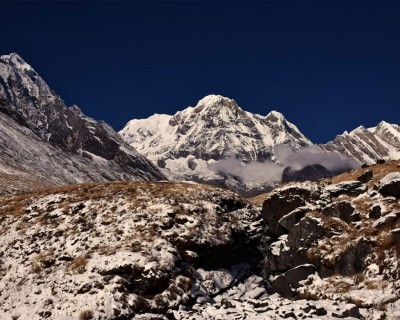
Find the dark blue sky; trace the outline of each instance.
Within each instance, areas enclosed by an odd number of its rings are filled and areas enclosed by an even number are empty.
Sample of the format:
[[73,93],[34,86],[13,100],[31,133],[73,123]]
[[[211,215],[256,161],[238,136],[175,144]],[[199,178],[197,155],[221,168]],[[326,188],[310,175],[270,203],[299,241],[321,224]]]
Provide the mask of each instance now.
[[155,113],[173,113],[197,102],[202,97],[211,93],[221,94],[234,99],[247,111],[266,115],[272,108],[281,112],[314,142],[326,142],[345,130],[351,130],[359,125],[374,126],[381,120],[400,124],[400,3],[390,2],[163,2],[39,2],[1,2],[1,25],[0,54],[18,52],[69,105],[77,104],[90,116],[105,120],[119,131],[129,119],[147,117]]

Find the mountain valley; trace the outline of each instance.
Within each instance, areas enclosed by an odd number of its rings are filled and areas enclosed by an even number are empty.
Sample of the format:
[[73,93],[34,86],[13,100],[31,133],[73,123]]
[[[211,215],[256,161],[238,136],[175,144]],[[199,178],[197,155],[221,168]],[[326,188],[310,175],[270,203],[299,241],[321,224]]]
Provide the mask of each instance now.
[[207,95],[196,104],[172,115],[154,115],[147,119],[132,120],[118,133],[104,122],[87,117],[77,106],[69,107],[19,55],[0,56],[0,320],[88,320],[93,319],[112,320],[151,319],[175,320],[228,319],[400,319],[400,126],[383,121],[373,128],[360,127],[325,144],[315,145],[279,112],[272,111],[263,116],[244,111],[234,100],[218,95]]

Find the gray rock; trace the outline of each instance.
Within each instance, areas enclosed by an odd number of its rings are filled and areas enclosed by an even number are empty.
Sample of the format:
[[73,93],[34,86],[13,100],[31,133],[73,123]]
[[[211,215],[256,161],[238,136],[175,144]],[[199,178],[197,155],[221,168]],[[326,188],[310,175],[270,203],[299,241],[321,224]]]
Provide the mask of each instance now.
[[339,201],[341,202],[336,202],[329,205],[322,210],[322,214],[328,215],[332,217],[336,217],[348,223],[354,221],[354,217],[352,217],[353,212],[354,213],[355,209],[351,204],[350,202],[346,201]]
[[360,312],[359,313],[359,308],[355,306],[354,306],[349,309],[344,311],[343,312],[343,318],[351,317],[355,318],[360,319],[362,318]]
[[282,217],[279,221],[279,225],[281,226],[288,231],[290,231],[292,227],[300,221],[305,215],[305,213],[310,209],[303,207],[301,207],[294,210]]
[[306,279],[310,275],[315,273],[316,269],[313,265],[309,264],[304,264],[291,269],[283,274],[275,278],[271,283],[272,287],[279,293],[285,297],[291,297],[295,295],[295,289],[299,287],[299,282]]
[[374,222],[372,226],[375,228],[382,228],[389,225],[394,223],[399,217],[398,213],[390,213],[380,218],[376,221]]
[[285,297],[287,297],[289,298],[293,296],[293,294],[290,286],[284,275],[280,275],[277,277],[272,281],[271,282],[272,287],[280,294]]
[[293,288],[297,288],[299,286],[299,282],[308,278],[308,276],[313,274],[317,271],[316,270],[315,266],[310,264],[304,264],[296,267],[286,272],[285,272],[284,276],[287,281]]
[[354,247],[352,245],[343,252],[336,258],[335,269],[336,272],[342,275],[349,276],[362,272],[364,269],[364,262],[372,247],[370,243],[365,240],[360,240]]
[[344,194],[346,195],[353,196],[357,196],[367,191],[367,186],[363,183],[359,181],[346,181],[333,185],[329,186],[325,189],[334,197],[337,197]]
[[330,230],[326,228],[320,223],[319,219],[311,217],[306,216],[297,224],[293,226],[288,235],[288,243],[289,247],[302,251],[306,251],[310,246],[317,244],[318,240],[326,236],[332,235],[331,234]]
[[287,233],[286,229],[285,229],[279,224],[279,220],[284,216],[294,210],[305,205],[306,203],[305,199],[309,199],[314,197],[309,190],[296,186],[284,189],[277,192],[268,197],[264,202],[262,208],[262,216],[264,220],[267,224],[269,228],[271,235],[276,237],[281,235]]
[[266,252],[265,257],[263,264],[264,273],[266,278],[267,278],[270,272],[283,272],[293,268],[298,265],[306,262],[306,258],[302,255],[297,253],[297,250],[293,250],[281,250],[278,255],[273,254],[270,250]]
[[283,172],[281,182],[285,183],[293,181],[295,182],[312,181],[317,181],[321,179],[328,178],[332,177],[333,175],[328,169],[323,166],[319,164],[312,164],[314,165],[309,165],[302,168],[298,170],[295,170],[290,167],[286,167]]

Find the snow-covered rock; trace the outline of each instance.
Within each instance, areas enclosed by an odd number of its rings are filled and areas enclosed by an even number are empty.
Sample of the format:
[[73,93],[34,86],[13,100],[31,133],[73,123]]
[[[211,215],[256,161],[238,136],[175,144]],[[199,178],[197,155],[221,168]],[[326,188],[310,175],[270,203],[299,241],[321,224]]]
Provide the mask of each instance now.
[[252,227],[261,218],[250,204],[231,192],[195,184],[180,184],[164,182],[117,183],[73,185],[51,189],[37,193],[0,198],[1,213],[0,218],[0,316],[1,320],[70,319],[93,319],[83,318],[84,312],[91,313],[94,319],[131,319],[134,315],[148,312],[165,313],[198,297],[208,299],[242,280],[251,265],[257,262],[257,250],[250,238]]

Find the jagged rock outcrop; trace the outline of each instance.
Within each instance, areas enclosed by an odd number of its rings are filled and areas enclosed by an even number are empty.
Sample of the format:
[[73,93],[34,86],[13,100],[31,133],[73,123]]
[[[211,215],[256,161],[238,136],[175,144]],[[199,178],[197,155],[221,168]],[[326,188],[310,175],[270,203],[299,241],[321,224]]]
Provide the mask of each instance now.
[[294,186],[290,186],[276,190],[270,195],[267,198],[263,203],[262,212],[262,216],[264,220],[268,225],[269,231],[272,235],[277,236],[281,235],[285,233],[284,227],[280,225],[280,221],[283,217],[299,207],[303,207],[306,203],[306,199],[318,199],[320,194],[318,188],[311,188],[307,185],[298,185]]
[[134,180],[159,180],[165,178],[153,164],[121,139],[117,133],[108,125],[102,121],[97,121],[83,114],[81,110],[75,106],[67,108],[59,96],[55,94],[33,68],[26,63],[21,57],[15,54],[0,57],[0,145],[4,156],[0,161],[0,171],[17,175],[35,177],[38,182],[45,184],[58,184],[85,181]]
[[[400,206],[393,193],[380,192],[397,181],[400,176],[397,170],[397,162],[384,164],[372,166],[316,183],[295,183],[275,190],[264,200],[262,216],[270,228],[271,242],[265,249],[263,264],[264,276],[275,290],[286,297],[310,297],[317,299],[328,297],[345,301],[353,301],[357,297],[357,306],[370,308],[371,312],[362,316],[370,319],[378,316],[382,303],[387,307],[384,316],[395,319],[400,312],[400,304],[392,305],[390,301],[399,301],[400,271],[398,261],[400,261],[399,241],[400,237]],[[345,181],[346,177],[368,176],[373,176],[374,181]],[[377,295],[366,296],[362,293],[366,287]],[[359,309],[354,309],[353,315],[362,317]],[[296,195],[302,194],[295,203]],[[335,317],[344,315],[335,312]]]

